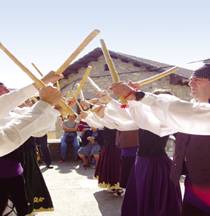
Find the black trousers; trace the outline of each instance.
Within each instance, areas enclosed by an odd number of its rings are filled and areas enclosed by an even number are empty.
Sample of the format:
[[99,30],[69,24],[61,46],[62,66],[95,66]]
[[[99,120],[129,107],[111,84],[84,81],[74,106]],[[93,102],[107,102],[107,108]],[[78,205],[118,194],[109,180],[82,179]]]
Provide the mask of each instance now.
[[47,166],[51,165],[52,160],[51,157],[50,152],[48,147],[47,136],[48,135],[46,135],[42,137],[38,137],[34,140],[36,140],[36,144],[37,144],[41,152],[41,156],[43,160]]
[[0,215],[3,215],[3,213],[7,205],[8,199],[10,199],[13,203],[16,209],[17,213],[18,216],[25,216],[27,213],[27,209],[28,209],[27,205],[26,192],[25,194],[24,180],[23,176],[16,176],[18,177],[8,178],[0,178]]
[[210,213],[205,212],[198,208],[186,202],[183,202],[182,212],[182,216],[210,216]]

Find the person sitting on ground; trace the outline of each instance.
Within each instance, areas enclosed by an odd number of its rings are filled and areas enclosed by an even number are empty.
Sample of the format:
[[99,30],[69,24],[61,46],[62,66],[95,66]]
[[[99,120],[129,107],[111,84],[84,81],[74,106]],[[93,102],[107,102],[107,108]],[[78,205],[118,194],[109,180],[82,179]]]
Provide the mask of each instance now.
[[64,131],[64,133],[61,139],[60,151],[61,155],[61,161],[65,161],[67,158],[67,150],[68,144],[72,143],[73,147],[73,160],[76,160],[77,158],[77,152],[79,148],[80,144],[79,143],[79,138],[77,135],[77,124],[75,121],[77,117],[76,115],[70,115],[69,114],[68,119],[64,120],[62,124],[62,127]]
[[89,166],[91,161],[90,160],[92,156],[94,157],[96,164],[95,164],[96,166],[99,159],[100,146],[98,142],[98,133],[96,128],[93,128],[89,130],[86,130],[82,136],[82,145],[79,149],[78,152],[79,157],[82,159],[83,163],[83,165],[85,168]]

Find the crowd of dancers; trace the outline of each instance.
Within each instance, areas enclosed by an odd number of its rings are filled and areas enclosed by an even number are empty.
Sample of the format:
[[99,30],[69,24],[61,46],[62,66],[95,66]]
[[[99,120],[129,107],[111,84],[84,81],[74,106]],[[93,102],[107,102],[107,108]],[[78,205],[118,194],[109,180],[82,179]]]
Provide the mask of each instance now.
[[[210,128],[209,120],[210,116],[210,65],[206,64],[201,68],[195,71],[189,81],[191,92],[194,99],[190,102],[182,100],[173,95],[169,91],[161,90],[151,93],[143,92],[136,83],[128,83],[120,82],[110,85],[110,93],[102,91],[97,94],[96,100],[89,100],[81,102],[81,107],[87,106],[78,115],[73,117],[70,125],[64,122],[63,127],[65,132],[61,142],[62,160],[66,159],[65,143],[69,133],[74,134],[70,138],[75,148],[74,157],[78,156],[82,159],[85,169],[89,164],[89,156],[93,156],[96,166],[95,173],[99,186],[107,189],[117,195],[124,195],[121,211],[121,216],[205,216],[210,215]],[[0,147],[0,215],[4,212],[9,199],[13,203],[18,215],[23,216],[40,209],[53,210],[53,206],[51,198],[37,163],[34,152],[35,138],[45,135],[58,118],[61,95],[59,91],[53,87],[43,87],[39,92],[40,100],[31,106],[22,106],[23,102],[34,95],[36,91],[35,86],[31,85],[19,90],[9,92],[2,82],[0,85],[0,100],[1,104],[0,113],[1,120]],[[175,136],[175,149],[173,160],[168,157],[164,150],[170,134]],[[185,187],[183,199],[181,195],[179,180],[181,175],[185,175]],[[52,73],[43,82],[55,82],[62,77]],[[127,105],[122,108],[122,104],[115,98],[122,98],[127,101]],[[80,131],[82,139],[80,140],[74,135],[76,131]],[[78,148],[78,142],[83,143]],[[84,126],[84,121],[88,126]]]

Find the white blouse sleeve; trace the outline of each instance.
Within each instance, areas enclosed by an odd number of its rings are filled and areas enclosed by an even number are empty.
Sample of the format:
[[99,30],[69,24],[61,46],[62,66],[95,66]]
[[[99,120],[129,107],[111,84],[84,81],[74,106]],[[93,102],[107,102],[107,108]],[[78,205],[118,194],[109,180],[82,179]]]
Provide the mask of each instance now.
[[30,85],[18,90],[12,91],[6,94],[0,96],[0,105],[1,103],[0,110],[0,119],[4,117],[6,115],[12,110],[16,107],[23,103],[25,100],[35,95],[37,91],[35,87],[32,85]]
[[91,127],[97,128],[99,129],[103,129],[104,127],[104,126],[99,117],[97,117],[94,113],[90,112],[89,111],[88,116],[83,120]]
[[125,108],[121,108],[121,104],[117,101],[113,99],[112,99],[109,104],[108,103],[105,109],[104,116],[102,119],[102,122],[103,120],[105,126],[111,129],[116,129],[120,131],[124,131],[135,130],[139,128],[137,124],[133,120],[130,115],[129,111]]
[[[174,96],[162,94],[162,95],[147,94],[141,101],[129,101],[130,112],[134,120],[138,120],[139,111],[145,107],[150,107],[151,114],[157,119],[159,120],[160,124],[160,130],[176,131],[190,134],[205,135],[210,135],[210,104],[206,103],[194,103],[182,100]],[[165,126],[162,129],[161,126]]]
[[0,127],[0,157],[7,154],[11,152],[17,148],[25,142],[29,137],[34,136],[40,135],[40,136],[45,134],[51,126],[53,124],[55,124],[55,122],[59,114],[56,110],[51,107],[48,103],[42,101],[38,101],[28,112],[24,112],[23,115],[19,115],[19,116],[15,118],[11,118],[11,120],[4,125]]

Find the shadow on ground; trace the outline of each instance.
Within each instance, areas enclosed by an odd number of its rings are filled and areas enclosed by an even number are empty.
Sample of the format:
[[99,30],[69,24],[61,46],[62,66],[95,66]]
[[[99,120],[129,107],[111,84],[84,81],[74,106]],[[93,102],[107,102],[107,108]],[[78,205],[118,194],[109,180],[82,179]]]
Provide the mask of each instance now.
[[[75,161],[77,162],[72,161],[62,162],[57,161],[52,164],[54,166],[54,170],[55,170],[62,174],[66,174],[70,173],[74,170],[75,171],[80,175],[86,176],[89,179],[93,179],[94,177],[94,173],[95,169],[88,167],[89,168],[84,168],[82,165],[81,161]],[[47,171],[48,169],[47,170],[46,166],[40,166],[41,172],[43,173]]]
[[101,191],[99,191],[94,193],[94,196],[97,201],[99,210],[100,210],[102,216],[120,216],[120,209],[122,204],[123,198],[124,197],[117,197],[115,196],[111,193],[105,190]]
[[87,167],[89,168],[84,168],[82,164],[80,163],[79,165],[75,167],[75,171],[80,175],[84,175],[85,176],[89,179],[94,179],[94,177],[95,169],[93,168]]

